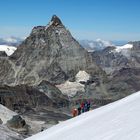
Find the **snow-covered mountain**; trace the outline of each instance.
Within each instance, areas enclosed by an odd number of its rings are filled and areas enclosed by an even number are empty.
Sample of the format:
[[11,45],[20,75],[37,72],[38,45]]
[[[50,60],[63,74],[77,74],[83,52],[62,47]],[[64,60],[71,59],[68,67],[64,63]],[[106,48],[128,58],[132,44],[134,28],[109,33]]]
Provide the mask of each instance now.
[[101,50],[109,46],[114,46],[114,45],[111,41],[107,41],[100,39],[98,39],[94,41],[90,40],[79,40],[79,43],[86,49],[90,52],[98,50]]
[[140,92],[138,92],[134,94],[123,99],[107,105],[89,112],[83,114],[77,117],[67,121],[61,123],[51,128],[26,139],[27,140],[87,140],[136,140],[140,140],[140,118],[139,120],[140,112],[140,101],[139,103],[140,97]]
[[99,66],[108,73],[113,72],[115,70],[120,70],[122,68],[132,67],[135,68],[139,68],[140,66],[139,58],[140,50],[140,46],[139,41],[135,42],[131,42],[121,46],[117,46],[107,47],[105,49],[97,51],[94,51],[92,54],[93,57],[96,62],[97,65]]
[[0,52],[4,52],[9,56],[13,54],[17,48],[15,46],[1,45],[0,46]]
[[131,49],[133,48],[133,44],[126,44],[122,46],[115,46],[114,52],[115,54],[115,52],[120,53],[125,56],[128,57],[129,57]]

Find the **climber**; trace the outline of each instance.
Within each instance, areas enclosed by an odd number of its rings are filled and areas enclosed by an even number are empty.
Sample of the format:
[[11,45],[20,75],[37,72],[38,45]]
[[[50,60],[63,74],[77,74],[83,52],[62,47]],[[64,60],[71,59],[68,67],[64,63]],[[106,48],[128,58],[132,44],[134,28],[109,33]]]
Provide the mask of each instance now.
[[91,106],[91,104],[90,99],[87,103],[87,111],[89,111]]
[[81,113],[81,108],[80,105],[77,109],[78,111],[78,115],[82,114]]
[[83,114],[84,112],[84,107],[85,105],[83,101],[81,104],[81,109]]
[[76,108],[75,107],[72,111],[72,116],[75,117],[78,115],[78,112]]

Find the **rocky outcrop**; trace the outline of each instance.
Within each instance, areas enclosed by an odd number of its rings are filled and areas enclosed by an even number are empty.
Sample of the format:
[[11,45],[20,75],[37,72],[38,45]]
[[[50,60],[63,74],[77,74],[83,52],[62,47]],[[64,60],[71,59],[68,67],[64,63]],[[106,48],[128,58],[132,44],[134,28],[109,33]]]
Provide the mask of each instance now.
[[12,120],[7,121],[7,125],[10,127],[18,129],[18,128],[22,128],[26,126],[26,124],[25,120],[20,117],[22,116],[16,115],[14,116],[12,116],[14,117],[10,119]]
[[14,117],[10,120],[6,122],[8,123],[6,125],[11,129],[23,135],[24,133],[24,135],[27,134],[28,134],[29,129],[28,131],[29,127],[28,125],[27,125],[25,120],[19,115],[17,115],[13,116]]
[[0,57],[7,57],[7,53],[6,55],[5,51],[0,51]]

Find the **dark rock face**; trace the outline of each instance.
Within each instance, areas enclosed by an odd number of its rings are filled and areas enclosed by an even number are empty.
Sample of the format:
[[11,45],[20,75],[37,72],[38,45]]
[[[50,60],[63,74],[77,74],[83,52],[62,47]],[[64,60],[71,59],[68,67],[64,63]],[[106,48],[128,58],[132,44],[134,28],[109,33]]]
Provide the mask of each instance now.
[[7,125],[10,127],[18,129],[19,128],[23,128],[27,125],[26,124],[25,120],[20,117],[22,116],[17,115],[15,116],[13,116],[13,118],[11,120],[7,121]]
[[115,51],[115,47],[108,47],[103,50],[99,51],[97,51],[93,52],[93,58],[96,62],[98,66],[100,66],[104,71],[105,69],[106,73],[112,73],[114,70],[118,70],[124,67],[134,66],[133,65],[133,64],[131,60],[130,60],[125,56],[120,53],[118,53]]
[[[19,86],[12,87],[6,86],[0,86],[0,103],[13,110],[17,110],[21,112],[27,111],[33,108],[46,106],[59,107],[60,104],[64,104],[62,105],[65,106],[68,104],[68,100],[61,95],[59,94],[56,96],[58,97],[52,100],[51,97],[47,96],[47,93],[50,91],[46,89],[46,94],[40,91],[36,88],[30,87],[25,85],[21,85]],[[54,91],[56,95],[58,92],[53,89],[53,87],[51,87],[53,91]]]
[[60,19],[55,15],[54,14],[51,20],[51,22],[52,22],[54,26],[62,25],[62,23]]
[[26,121],[19,115],[17,115],[13,116],[14,117],[10,120],[8,120],[6,124],[8,127],[9,128],[17,132],[22,135],[27,135],[29,131],[29,127],[27,123],[26,125]]
[[7,53],[6,55],[5,51],[0,51],[0,57],[7,57]]
[[40,92],[41,90],[44,94],[45,92],[45,95],[51,99],[53,103],[53,105],[59,108],[68,106],[69,103],[68,98],[67,96],[62,94],[60,90],[53,85],[46,81],[42,81],[37,87],[37,90],[38,88]]
[[140,90],[139,83],[140,85],[140,69],[138,68],[122,68],[121,70],[117,71],[115,71],[110,79],[106,83],[107,90],[109,91],[110,98],[115,99],[113,100],[117,100],[127,96]]
[[1,58],[0,56],[0,67],[1,65],[0,72],[0,85],[7,84],[9,84],[15,81],[14,74],[15,76],[15,64],[7,58]]

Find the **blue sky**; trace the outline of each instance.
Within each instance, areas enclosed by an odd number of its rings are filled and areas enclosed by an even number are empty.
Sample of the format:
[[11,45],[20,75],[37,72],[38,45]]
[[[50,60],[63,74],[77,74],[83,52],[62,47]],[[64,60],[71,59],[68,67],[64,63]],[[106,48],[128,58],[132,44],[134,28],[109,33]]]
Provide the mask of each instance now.
[[140,40],[140,7],[139,9],[140,4],[140,0],[0,0],[0,37],[4,37],[13,36],[21,37],[28,36],[34,26],[41,25],[46,25],[50,20],[52,15],[55,14],[59,16],[64,24],[71,32],[77,39],[85,39],[94,40],[100,38],[107,40]]

